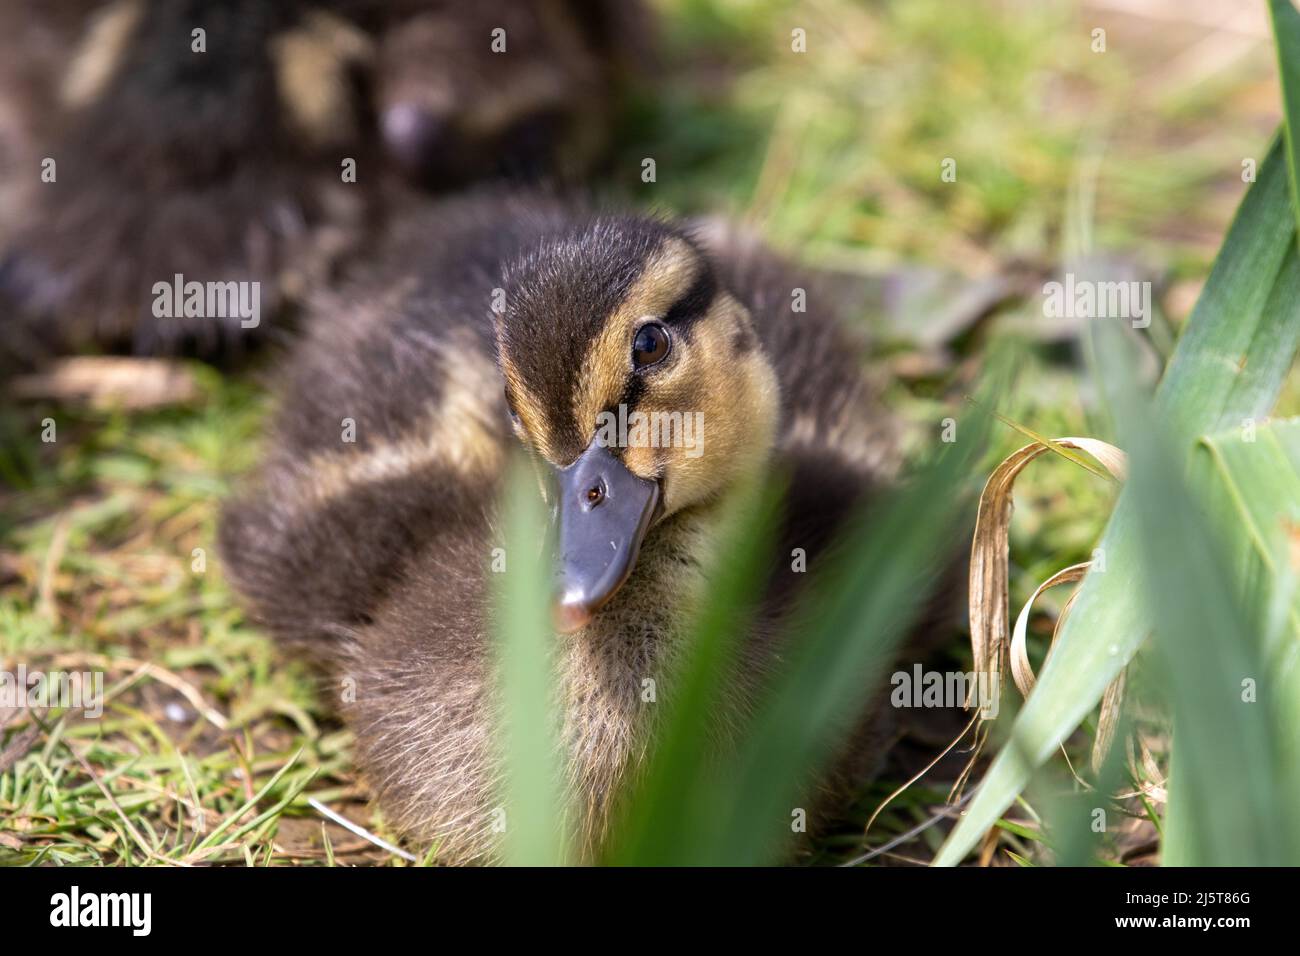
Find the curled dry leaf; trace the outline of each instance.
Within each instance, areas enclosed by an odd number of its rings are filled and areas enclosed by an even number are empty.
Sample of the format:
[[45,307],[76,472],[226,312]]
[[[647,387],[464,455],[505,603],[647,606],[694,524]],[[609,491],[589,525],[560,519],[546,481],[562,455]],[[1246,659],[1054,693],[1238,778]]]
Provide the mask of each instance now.
[[[1033,604],[1042,592],[1058,584],[1080,581],[1091,566],[1091,561],[1064,568],[1038,586],[1019,613],[1013,630],[1009,653],[1012,676],[1022,696],[1027,697],[1037,680],[1027,656],[1027,626]],[[1116,733],[1124,695],[1126,670],[1123,670],[1108,686],[1101,703],[1098,726],[1090,761],[1094,773],[1098,773],[1113,742]],[[1056,620],[1046,656],[1050,658],[1063,624],[1078,594],[1076,589],[1066,601]]]
[[[1126,456],[1120,449],[1100,440],[1076,437],[1037,440],[1019,449],[1001,463],[989,478],[981,495],[971,552],[969,613],[974,667],[977,675],[989,675],[985,684],[977,680],[976,685],[1000,689],[1004,667],[1010,653],[1008,568],[1009,530],[1013,508],[1012,497],[1015,480],[1028,464],[1047,451],[1055,451],[1073,462],[1076,457],[1062,452],[1062,448],[1086,451],[1117,479],[1122,481],[1126,475]],[[1018,683],[1027,676],[1028,685],[1020,688],[1026,694],[1034,681],[1026,660],[1013,662],[1013,673]],[[1078,580],[1060,576],[1073,572],[1074,568],[1059,573],[1038,591],[1065,580]],[[974,706],[976,701],[973,694],[966,706]]]
[[[989,478],[981,494],[973,540],[969,577],[969,614],[975,675],[967,708],[980,707],[968,762],[949,794],[950,801],[963,791],[988,735],[987,721],[996,713],[1005,665],[1010,658],[1013,676],[1022,694],[1027,695],[1035,682],[1023,645],[1029,609],[1039,593],[1056,584],[1081,580],[1090,564],[1067,567],[1037,589],[1016,624],[1019,638],[1013,651],[1008,626],[1009,604],[1008,572],[1009,530],[1013,507],[1012,494],[1016,478],[1030,462],[1049,450],[1095,474],[1108,475],[1122,481],[1126,476],[1127,457],[1119,448],[1097,439],[1074,437],[1051,439],[1004,419],[1012,427],[1035,440],[1006,458]],[[1113,737],[1119,697],[1112,694],[1113,709],[1103,708],[1104,730]],[[1085,451],[1104,467],[1103,472],[1069,449]],[[988,688],[997,698],[982,701],[978,699],[979,688]],[[1075,600],[1072,594],[1057,622],[1057,629]],[[1122,695],[1122,682],[1114,689],[1116,695]]]
[[[1033,605],[1041,593],[1052,587],[1064,583],[1082,580],[1092,562],[1084,562],[1063,569],[1038,586],[1020,611],[1013,629],[1009,650],[1010,665],[1013,679],[1022,696],[1027,697],[1034,685],[1036,679],[1028,658],[1027,649],[1027,625]],[[1054,630],[1052,642],[1048,650],[1049,658],[1056,634]]]

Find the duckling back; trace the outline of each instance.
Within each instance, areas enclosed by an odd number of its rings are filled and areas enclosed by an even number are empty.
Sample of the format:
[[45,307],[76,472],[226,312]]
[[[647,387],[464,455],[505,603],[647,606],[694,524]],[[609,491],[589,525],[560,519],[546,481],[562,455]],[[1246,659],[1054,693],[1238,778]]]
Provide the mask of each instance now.
[[485,528],[510,437],[509,418],[494,355],[492,308],[501,293],[503,263],[565,225],[568,214],[560,202],[490,193],[416,206],[340,287],[314,295],[300,342],[274,370],[277,405],[266,439],[267,455],[252,487],[226,510],[221,540],[237,587],[253,600],[258,616],[281,636],[319,642],[322,634],[364,622],[410,558],[449,531]]

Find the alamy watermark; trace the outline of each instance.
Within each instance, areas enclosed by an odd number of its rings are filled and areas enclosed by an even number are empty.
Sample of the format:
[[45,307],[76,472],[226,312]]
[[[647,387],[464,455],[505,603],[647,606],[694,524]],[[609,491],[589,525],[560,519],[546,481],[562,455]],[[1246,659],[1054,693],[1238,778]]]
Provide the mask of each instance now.
[[260,281],[185,281],[184,276],[177,272],[171,282],[157,281],[152,288],[154,299],[152,311],[156,318],[239,318],[242,329],[256,328],[260,323]]
[[150,936],[151,930],[152,895],[148,892],[81,892],[79,885],[72,885],[69,891],[53,894],[50,899],[51,910],[49,920],[50,926],[60,928],[95,927],[128,927],[136,937]]
[[978,707],[985,718],[997,718],[1000,696],[999,674],[994,673],[950,671],[925,671],[918,662],[910,671],[898,671],[891,675],[890,705],[899,708],[962,708],[968,705]]
[[595,438],[601,447],[634,448],[652,447],[657,448],[677,447],[685,449],[686,458],[699,458],[704,452],[704,412],[629,412],[626,404],[619,404],[617,411],[602,411],[597,417],[597,429]]
[[19,664],[16,671],[0,670],[0,709],[23,709],[71,708],[83,710],[86,717],[97,718],[103,715],[103,672],[29,671],[25,664]]
[[1066,273],[1063,281],[1050,281],[1043,286],[1044,314],[1049,318],[1114,318],[1130,320],[1134,329],[1145,329],[1150,325],[1152,313],[1151,282],[1134,280],[1102,282],[1076,278],[1073,273]]

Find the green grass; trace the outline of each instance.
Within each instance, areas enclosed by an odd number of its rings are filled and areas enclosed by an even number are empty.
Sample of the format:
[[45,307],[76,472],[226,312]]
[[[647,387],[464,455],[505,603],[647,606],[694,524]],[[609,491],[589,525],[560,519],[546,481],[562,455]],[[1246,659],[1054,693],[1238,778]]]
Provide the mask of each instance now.
[[[0,806],[9,839],[0,854],[6,862],[133,863],[162,859],[255,862],[318,851],[321,826],[307,815],[275,836],[280,821],[303,807],[302,789],[309,783],[321,799],[347,799],[352,792],[346,735],[322,722],[311,680],[301,667],[278,656],[265,638],[246,627],[223,582],[212,548],[216,504],[233,474],[253,460],[262,402],[255,390],[199,368],[203,397],[195,406],[133,416],[52,408],[22,408],[4,418],[6,466],[15,486],[4,498],[5,585],[0,594],[0,650],[7,665],[104,671],[105,709],[103,720],[82,720],[74,713],[19,711],[5,726],[8,742],[30,738],[30,748],[0,759]],[[262,787],[259,810],[290,801],[232,842],[228,837],[254,821],[255,815],[233,816]],[[228,818],[227,839],[213,842],[199,855],[200,837]],[[56,441],[47,445],[35,439],[46,416],[56,419]]]
[[[1277,117],[1278,92],[1266,48],[1186,83],[1159,83],[1159,66],[1179,52],[1162,32],[1122,18],[1110,24],[1108,52],[1091,53],[1087,36],[1096,17],[1064,4],[909,2],[713,3],[662,2],[667,63],[662,81],[648,86],[624,127],[608,190],[622,201],[689,214],[734,214],[790,255],[870,281],[903,261],[978,276],[1010,268],[1044,276],[1077,251],[1079,234],[1167,280],[1160,304],[1173,330],[1183,323],[1243,190],[1241,159],[1262,156]],[[349,735],[324,705],[309,672],[248,625],[225,584],[212,546],[217,501],[255,457],[265,398],[256,386],[198,368],[200,395],[191,405],[135,415],[26,404],[0,410],[0,662],[104,670],[110,698],[102,721],[70,713],[19,713],[0,729],[0,863],[391,864],[408,862],[325,820],[305,802],[312,797],[389,840],[351,768]],[[959,415],[992,339],[1014,335],[1024,346],[1016,386],[999,400],[997,411],[1048,436],[1104,434],[1107,428],[1077,354],[1041,333],[1042,317],[1032,299],[933,348],[892,324],[880,328],[879,363],[891,376],[889,399],[912,422],[914,448],[930,445],[944,416]],[[1051,455],[1021,478],[1011,542],[1011,601],[1017,608],[1052,570],[1088,558],[1115,501],[1113,488]],[[1076,851],[1043,839],[1039,822],[1074,785],[1063,776],[1047,778],[1003,816],[984,856],[1001,863],[1046,862]],[[865,846],[877,847],[937,815],[963,757],[955,754],[930,778],[905,791],[873,825]],[[847,862],[863,855],[866,818],[915,768],[909,765],[866,787],[849,819],[823,836],[804,858],[818,864]],[[1084,854],[1115,860],[1147,859],[1160,815],[1133,797],[1123,830]],[[950,824],[941,822],[871,861],[906,864],[932,860]],[[1031,654],[1038,663],[1067,589],[1045,595],[1031,624]],[[977,476],[1024,440],[1010,429],[996,428]],[[1278,414],[1300,413],[1300,385],[1293,374],[1278,403]],[[916,768],[948,742],[933,738],[909,743]],[[968,667],[963,633],[953,630],[952,666]],[[658,160],[655,185],[636,178],[644,155]],[[790,52],[793,27],[808,30],[809,53]],[[1089,741],[1077,734],[1066,748],[1082,764]],[[940,180],[940,163],[957,159],[957,182]],[[57,421],[57,442],[39,441],[46,417]],[[905,371],[918,354],[928,359],[921,373]],[[194,549],[205,549],[206,566],[196,572]]]

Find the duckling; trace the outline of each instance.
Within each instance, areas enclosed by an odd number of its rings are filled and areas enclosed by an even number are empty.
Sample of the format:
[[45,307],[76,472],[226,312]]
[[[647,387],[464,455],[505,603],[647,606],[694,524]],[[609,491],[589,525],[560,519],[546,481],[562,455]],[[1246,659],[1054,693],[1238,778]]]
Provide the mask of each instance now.
[[[346,689],[341,711],[355,733],[357,758],[387,820],[414,840],[439,843],[442,862],[489,862],[496,852],[492,824],[499,775],[493,754],[489,620],[492,550],[504,543],[494,514],[500,474],[512,446],[522,445],[547,474],[557,530],[555,627],[563,746],[579,844],[593,855],[607,827],[612,797],[649,747],[654,707],[642,701],[643,679],[662,675],[679,651],[690,609],[705,592],[725,506],[741,482],[776,468],[791,475],[779,554],[803,547],[810,571],[829,553],[836,528],[896,468],[896,426],[863,371],[862,348],[810,280],[759,247],[730,241],[707,246],[680,223],[603,212],[536,196],[477,194],[414,213],[351,283],[317,301],[305,337],[283,369],[264,464],[223,510],[218,540],[226,573],[257,623],[329,666]],[[780,647],[778,624],[805,576],[787,559],[773,568],[768,602],[747,639],[733,718],[749,704]],[[606,441],[600,429],[620,412],[701,416],[700,445]],[[859,769],[877,759],[882,738],[875,714],[847,749]],[[792,311],[792,295],[807,295],[807,311]]]
[[[44,122],[52,132],[39,149],[45,160],[24,175],[15,231],[0,269],[0,290],[9,301],[10,334],[38,351],[70,351],[94,347],[142,352],[218,352],[250,334],[340,256],[365,219],[361,193],[341,181],[338,156],[356,145],[354,65],[364,61],[368,42],[360,30],[308,0],[269,4],[253,0],[115,0],[81,7],[90,11],[74,41]],[[256,289],[256,315],[223,306],[175,309],[157,285],[174,283],[239,283],[250,305]]]
[[[521,168],[541,174],[582,168],[608,119],[612,71],[625,19],[610,2],[455,4],[441,0],[388,4],[365,0],[59,0],[6,35],[4,86],[17,190],[3,217],[15,225],[0,258],[0,292],[14,349],[33,356],[86,349],[227,356],[292,313],[308,289],[332,280],[340,263],[371,239],[389,209],[406,205],[405,181],[439,189]],[[241,311],[224,306],[209,286],[232,284],[245,299]],[[191,296],[189,282],[203,283],[203,305],[174,307]],[[182,286],[171,296],[159,284]],[[7,123],[0,114],[0,148]]]

